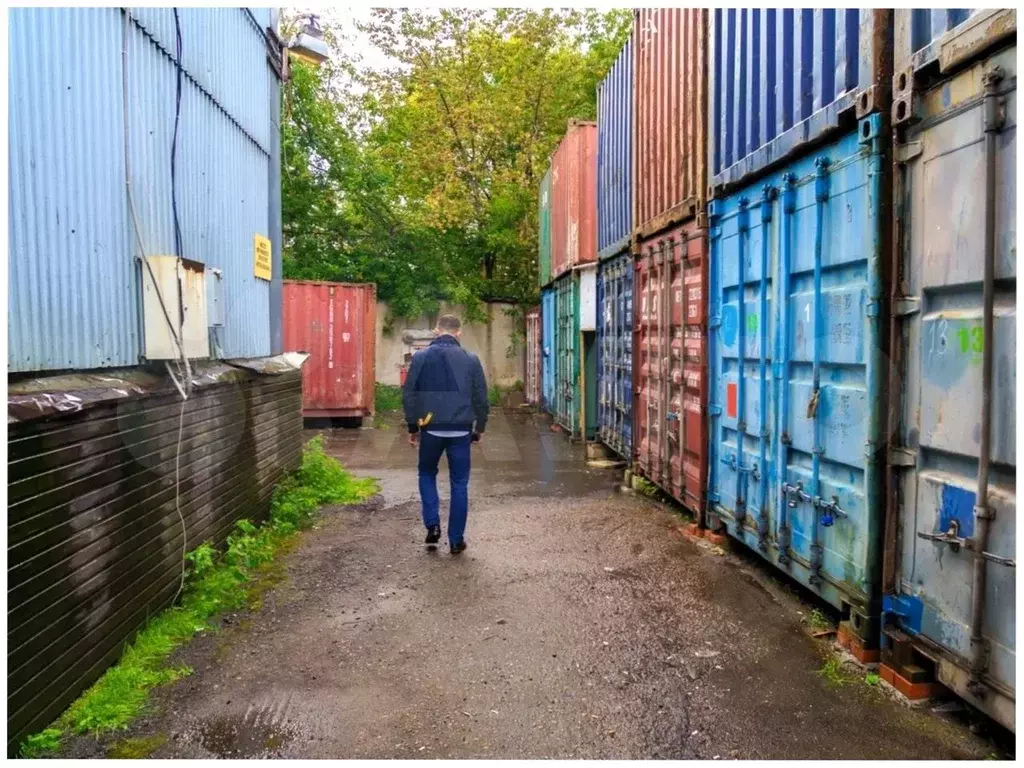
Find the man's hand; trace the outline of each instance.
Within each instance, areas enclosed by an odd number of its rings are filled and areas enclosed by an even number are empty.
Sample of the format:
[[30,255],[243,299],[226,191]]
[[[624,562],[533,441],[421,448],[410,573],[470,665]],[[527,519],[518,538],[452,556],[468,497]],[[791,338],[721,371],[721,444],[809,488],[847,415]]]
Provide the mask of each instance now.
[[410,446],[415,447],[418,445],[419,433],[410,433],[408,436],[408,442]]
[[471,436],[471,443],[477,443],[481,442],[483,435],[480,433],[474,432]]

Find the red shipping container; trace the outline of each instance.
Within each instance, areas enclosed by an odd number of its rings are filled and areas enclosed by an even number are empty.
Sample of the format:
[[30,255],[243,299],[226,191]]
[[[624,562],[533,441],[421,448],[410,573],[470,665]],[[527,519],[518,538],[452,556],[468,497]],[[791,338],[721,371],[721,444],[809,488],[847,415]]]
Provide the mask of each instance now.
[[560,277],[577,265],[597,261],[597,130],[596,123],[570,120],[567,134],[551,157],[550,237],[551,241],[551,280]]
[[706,350],[708,274],[706,232],[692,221],[640,242],[634,282],[634,463],[637,470],[689,509],[702,524],[707,473],[707,355]]
[[529,404],[540,404],[541,396],[541,325],[540,306],[530,309],[526,314],[525,354],[526,364],[525,399]]
[[707,191],[707,47],[708,13],[706,9],[637,9],[634,18],[635,81],[633,161],[634,185],[633,218],[635,235],[641,240],[704,211]]
[[308,417],[363,417],[372,415],[374,410],[376,312],[376,285],[285,280],[283,286],[283,327],[285,350],[302,351],[310,355],[302,370],[303,386],[303,416]]

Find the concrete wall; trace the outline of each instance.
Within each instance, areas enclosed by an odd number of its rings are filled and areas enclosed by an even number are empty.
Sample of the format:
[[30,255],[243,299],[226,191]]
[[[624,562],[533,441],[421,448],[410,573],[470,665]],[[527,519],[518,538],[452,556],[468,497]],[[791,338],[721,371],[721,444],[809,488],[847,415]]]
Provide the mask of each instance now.
[[[463,324],[461,342],[464,347],[478,355],[483,366],[489,387],[495,385],[510,386],[518,380],[525,380],[525,362],[522,342],[514,356],[508,358],[507,353],[514,330],[514,320],[506,315],[504,310],[510,309],[512,305],[501,303],[490,303],[485,306],[490,318],[490,323],[472,324]],[[413,319],[396,319],[387,335],[383,332],[390,313],[389,306],[384,302],[378,302],[376,332],[376,381],[386,384],[400,385],[400,368],[410,347],[403,339],[403,332],[412,329],[427,331],[433,328],[436,323],[437,316],[423,316]],[[453,313],[463,318],[464,314],[457,306],[443,304],[439,314]]]

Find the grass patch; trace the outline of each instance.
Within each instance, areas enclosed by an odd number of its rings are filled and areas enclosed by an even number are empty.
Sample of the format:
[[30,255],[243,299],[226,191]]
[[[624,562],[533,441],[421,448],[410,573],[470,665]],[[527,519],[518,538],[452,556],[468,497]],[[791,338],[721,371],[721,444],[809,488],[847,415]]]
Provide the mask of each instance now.
[[831,686],[840,686],[849,682],[849,677],[843,669],[842,664],[838,658],[833,657],[827,660],[821,668],[816,672]]
[[879,675],[874,673],[868,673],[865,677],[864,681],[866,685],[873,687],[877,687],[880,683],[881,679]]
[[378,382],[375,385],[375,412],[381,412],[396,411],[402,409],[402,387],[394,385],[389,385]]
[[814,608],[810,612],[806,620],[811,629],[818,631],[826,630],[834,628],[832,623],[826,615],[818,609]]
[[658,498],[660,495],[660,489],[654,484],[645,478],[635,475],[633,477],[633,487],[636,492],[644,496],[651,498]]
[[109,748],[106,755],[107,759],[146,759],[155,751],[167,742],[167,737],[161,733],[154,736],[125,739],[116,743]]
[[215,630],[212,619],[222,612],[260,606],[263,594],[284,577],[283,565],[274,558],[294,547],[296,533],[309,525],[320,506],[359,503],[380,490],[375,479],[352,477],[338,462],[324,453],[322,438],[315,438],[305,447],[300,468],[275,487],[268,520],[259,527],[247,520],[239,520],[222,553],[206,541],[187,555],[188,569],[181,602],[153,617],[138,634],[117,663],[75,701],[54,726],[27,738],[21,749],[25,757],[39,757],[57,750],[65,733],[99,735],[124,728],[145,709],[151,689],[192,673],[188,667],[166,665],[171,653],[198,633]]

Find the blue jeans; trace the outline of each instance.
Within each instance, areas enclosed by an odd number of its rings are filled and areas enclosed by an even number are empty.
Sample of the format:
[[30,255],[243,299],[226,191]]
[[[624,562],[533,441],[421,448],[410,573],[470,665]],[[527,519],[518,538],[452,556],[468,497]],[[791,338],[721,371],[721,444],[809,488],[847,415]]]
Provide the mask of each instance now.
[[468,511],[468,487],[470,468],[471,437],[467,435],[460,437],[439,437],[420,430],[418,464],[418,474],[423,520],[427,528],[440,525],[437,480],[438,466],[442,453],[447,453],[451,493],[448,527],[448,538],[451,545],[463,541]]

